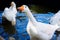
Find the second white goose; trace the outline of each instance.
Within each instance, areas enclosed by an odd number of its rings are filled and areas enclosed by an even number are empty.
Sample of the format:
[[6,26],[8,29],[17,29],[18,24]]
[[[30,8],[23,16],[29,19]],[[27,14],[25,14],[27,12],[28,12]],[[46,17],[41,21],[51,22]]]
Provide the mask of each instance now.
[[[18,12],[13,12],[15,11],[12,9],[10,10],[9,8],[5,8],[2,14],[2,24],[5,32],[9,34],[10,35],[12,35],[16,33],[15,24],[16,26],[16,13]],[[12,5],[11,4],[11,6],[12,6]],[[13,11],[12,11],[12,10],[13,10]]]

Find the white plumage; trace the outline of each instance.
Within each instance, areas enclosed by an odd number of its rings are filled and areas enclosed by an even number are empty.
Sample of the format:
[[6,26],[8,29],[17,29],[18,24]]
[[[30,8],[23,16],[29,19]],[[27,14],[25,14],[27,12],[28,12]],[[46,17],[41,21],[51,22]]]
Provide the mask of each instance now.
[[[15,18],[17,16],[13,13],[15,12],[10,11],[9,9],[5,8],[5,9],[2,16],[6,17],[8,19],[6,20],[12,21],[14,17]],[[15,20],[16,19],[14,19],[14,20]]]
[[10,8],[5,7],[7,8],[5,8],[2,16],[6,17],[8,19],[6,20],[12,21],[13,26],[15,23],[13,22],[16,22],[16,18],[15,20],[17,12],[16,8],[16,4],[13,2],[11,2],[11,4]]

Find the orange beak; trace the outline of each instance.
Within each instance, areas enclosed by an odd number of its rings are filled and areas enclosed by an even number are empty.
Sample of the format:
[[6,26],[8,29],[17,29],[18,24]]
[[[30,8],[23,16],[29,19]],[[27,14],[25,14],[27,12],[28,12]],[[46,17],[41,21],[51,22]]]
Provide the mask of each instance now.
[[18,7],[18,10],[23,11],[24,10],[24,6],[20,6],[22,7]]

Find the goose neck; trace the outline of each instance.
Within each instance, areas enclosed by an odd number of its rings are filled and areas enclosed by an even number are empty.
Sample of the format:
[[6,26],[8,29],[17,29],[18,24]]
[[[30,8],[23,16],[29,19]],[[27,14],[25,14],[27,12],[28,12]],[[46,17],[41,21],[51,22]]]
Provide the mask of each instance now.
[[31,22],[36,23],[36,20],[32,14],[30,10],[29,9],[26,13],[28,17]]

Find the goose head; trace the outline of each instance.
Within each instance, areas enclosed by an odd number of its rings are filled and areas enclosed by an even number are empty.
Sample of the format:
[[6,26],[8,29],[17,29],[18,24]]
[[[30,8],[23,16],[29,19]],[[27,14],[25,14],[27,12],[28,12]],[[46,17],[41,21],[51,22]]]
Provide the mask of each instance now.
[[29,11],[29,9],[27,5],[23,5],[19,7],[18,6],[18,10],[22,12],[26,12],[25,13]]
[[29,19],[30,20],[34,23],[36,23],[36,21],[31,12],[29,8],[27,7],[29,6],[23,5],[20,7],[18,7],[18,10],[25,13]]
[[13,2],[11,2],[11,5],[12,7],[15,6],[17,5]]

